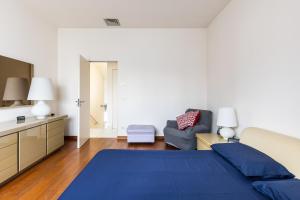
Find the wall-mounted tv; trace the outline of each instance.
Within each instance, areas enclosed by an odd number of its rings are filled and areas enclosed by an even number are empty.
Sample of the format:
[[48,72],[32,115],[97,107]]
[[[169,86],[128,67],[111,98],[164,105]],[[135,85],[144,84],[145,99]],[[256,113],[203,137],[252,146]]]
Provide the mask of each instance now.
[[28,105],[32,105],[32,102],[27,100],[27,97],[32,77],[33,77],[33,64],[10,58],[0,55],[0,107],[12,107]]

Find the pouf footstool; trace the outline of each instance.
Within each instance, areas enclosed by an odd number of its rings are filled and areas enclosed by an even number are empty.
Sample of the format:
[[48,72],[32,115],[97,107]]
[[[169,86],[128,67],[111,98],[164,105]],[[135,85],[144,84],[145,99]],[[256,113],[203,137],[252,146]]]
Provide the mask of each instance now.
[[155,127],[152,125],[129,125],[127,129],[127,142],[130,143],[154,143],[155,141]]

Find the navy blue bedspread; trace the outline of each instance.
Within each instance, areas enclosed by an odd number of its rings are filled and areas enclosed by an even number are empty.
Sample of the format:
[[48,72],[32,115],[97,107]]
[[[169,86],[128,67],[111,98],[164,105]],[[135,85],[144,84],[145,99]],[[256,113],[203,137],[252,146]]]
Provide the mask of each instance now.
[[88,199],[111,200],[211,200],[266,200],[267,198],[263,196],[253,189],[251,182],[230,164],[221,157],[212,151],[145,151],[123,150],[103,150],[95,156],[81,173],[64,192],[59,199],[64,200]]

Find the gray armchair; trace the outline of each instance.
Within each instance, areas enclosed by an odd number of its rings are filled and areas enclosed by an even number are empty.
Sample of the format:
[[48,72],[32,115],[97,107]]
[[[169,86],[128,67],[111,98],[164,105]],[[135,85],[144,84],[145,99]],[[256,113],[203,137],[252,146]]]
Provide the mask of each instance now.
[[[211,132],[212,122],[212,112],[207,110],[199,110],[201,113],[200,119],[198,123],[193,127],[188,127],[187,129],[183,130],[179,130],[178,127],[177,122],[174,120],[169,120],[167,121],[167,125],[164,129],[164,134],[165,142],[168,144],[176,147],[183,150],[191,150],[196,149],[197,144],[196,143],[196,133],[207,133]],[[187,109],[186,112],[192,111],[196,111],[198,109]]]

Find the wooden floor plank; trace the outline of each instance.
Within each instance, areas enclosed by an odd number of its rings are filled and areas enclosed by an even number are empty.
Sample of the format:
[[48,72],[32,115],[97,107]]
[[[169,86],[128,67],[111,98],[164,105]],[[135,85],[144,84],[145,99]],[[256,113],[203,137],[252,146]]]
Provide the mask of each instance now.
[[82,148],[78,149],[76,147],[76,142],[71,140],[66,140],[64,146],[58,151],[50,156],[45,160],[38,164],[10,182],[0,188],[0,200],[33,200],[37,199],[48,200],[57,199],[60,195],[72,181],[95,155],[98,152],[103,149],[125,149],[148,150],[154,150],[175,149],[167,145],[161,140],[157,141],[153,144],[127,144],[126,140],[108,139],[90,139]]

